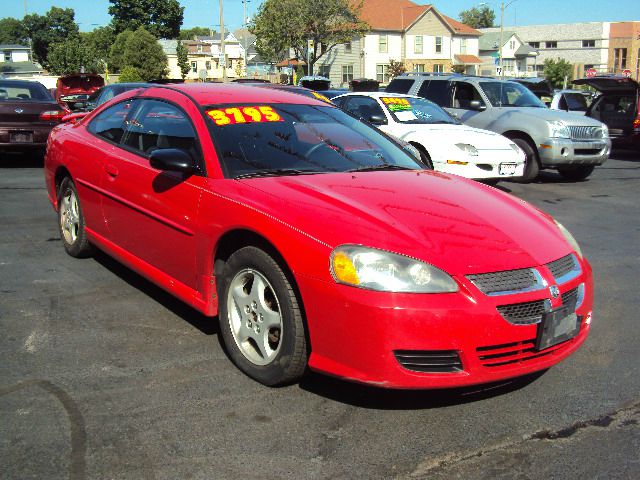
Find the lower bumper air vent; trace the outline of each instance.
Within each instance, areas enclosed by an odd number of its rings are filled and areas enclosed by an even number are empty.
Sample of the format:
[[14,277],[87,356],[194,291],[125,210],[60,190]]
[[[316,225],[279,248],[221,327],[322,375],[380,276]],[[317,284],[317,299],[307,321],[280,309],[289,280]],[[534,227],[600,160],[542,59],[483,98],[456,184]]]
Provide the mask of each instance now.
[[432,350],[428,351],[420,350],[413,351],[405,350],[396,350],[394,354],[398,362],[406,369],[419,372],[432,373],[453,373],[463,371],[462,363],[458,352],[454,350]]

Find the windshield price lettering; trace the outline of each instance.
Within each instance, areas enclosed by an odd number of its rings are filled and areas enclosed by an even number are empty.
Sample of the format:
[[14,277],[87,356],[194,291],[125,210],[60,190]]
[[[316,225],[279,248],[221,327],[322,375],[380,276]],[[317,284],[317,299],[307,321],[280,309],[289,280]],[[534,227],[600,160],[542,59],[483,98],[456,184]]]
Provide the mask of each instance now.
[[207,111],[207,115],[214,121],[217,126],[222,126],[236,124],[270,122],[279,122],[283,121],[282,117],[269,106],[250,106],[248,107],[232,107],[224,109],[216,109]]

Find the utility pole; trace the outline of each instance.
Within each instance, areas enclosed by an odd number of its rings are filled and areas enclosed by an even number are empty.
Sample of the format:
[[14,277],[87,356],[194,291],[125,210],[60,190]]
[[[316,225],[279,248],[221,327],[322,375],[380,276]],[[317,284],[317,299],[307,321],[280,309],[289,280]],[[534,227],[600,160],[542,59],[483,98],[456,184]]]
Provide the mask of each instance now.
[[505,6],[503,1],[501,4],[500,34],[499,57],[499,64],[501,72],[501,79],[504,79],[503,54],[503,46],[504,40],[503,42],[504,24],[504,14]]
[[248,0],[242,0],[244,9],[244,28],[245,30],[243,38],[244,57],[244,61],[245,73],[249,73],[247,69],[248,65],[247,59],[248,57],[247,50],[248,28],[247,6]]
[[223,83],[226,83],[227,79],[226,66],[225,39],[225,32],[223,14],[223,0],[219,0],[219,13],[220,17],[221,37],[221,52],[220,63],[223,69]]

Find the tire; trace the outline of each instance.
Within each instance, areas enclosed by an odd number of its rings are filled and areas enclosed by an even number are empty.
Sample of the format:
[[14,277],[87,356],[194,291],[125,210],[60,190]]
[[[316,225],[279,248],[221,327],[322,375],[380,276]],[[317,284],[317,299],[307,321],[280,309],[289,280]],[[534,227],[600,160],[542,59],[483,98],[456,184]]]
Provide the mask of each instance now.
[[87,239],[85,227],[85,222],[79,197],[74,183],[69,177],[65,177],[61,183],[58,193],[58,225],[61,239],[67,253],[72,256],[78,258],[84,258],[90,256],[93,252],[93,248]]
[[429,169],[434,170],[433,164],[430,156],[426,149],[421,145],[414,143],[411,144],[420,152],[421,160],[427,167]]
[[491,186],[495,186],[499,183],[500,179],[495,178],[491,178],[489,179],[479,179],[478,181],[483,184]]
[[511,140],[523,150],[526,156],[523,176],[517,181],[520,183],[530,183],[537,178],[540,170],[540,166],[538,161],[536,152],[533,146],[527,141],[521,138],[512,138]]
[[558,168],[558,171],[562,177],[568,180],[577,181],[584,180],[591,175],[595,168],[595,166],[591,165],[582,165],[584,166],[561,167]]
[[250,377],[267,386],[278,386],[296,382],[304,375],[307,366],[308,350],[305,326],[299,300],[287,276],[279,264],[267,252],[249,245],[237,251],[230,256],[219,279],[219,321],[221,334],[229,356],[239,369]]

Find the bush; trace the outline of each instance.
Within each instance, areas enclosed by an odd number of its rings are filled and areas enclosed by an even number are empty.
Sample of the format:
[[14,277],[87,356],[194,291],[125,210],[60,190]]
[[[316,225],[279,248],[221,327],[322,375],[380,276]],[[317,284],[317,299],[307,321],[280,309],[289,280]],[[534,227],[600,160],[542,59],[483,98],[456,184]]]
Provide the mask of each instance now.
[[143,82],[143,79],[139,72],[137,68],[132,66],[126,66],[121,69],[120,76],[118,80],[119,83]]

